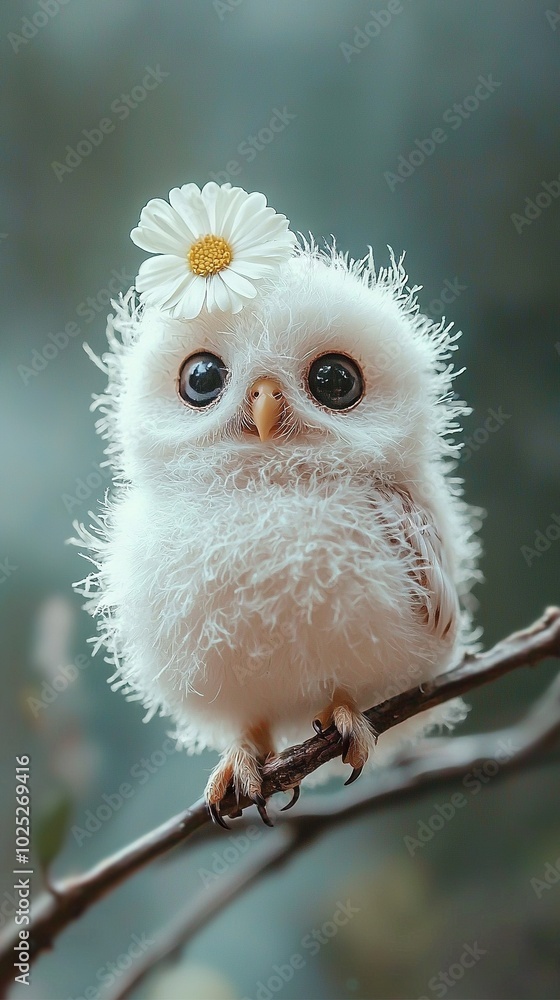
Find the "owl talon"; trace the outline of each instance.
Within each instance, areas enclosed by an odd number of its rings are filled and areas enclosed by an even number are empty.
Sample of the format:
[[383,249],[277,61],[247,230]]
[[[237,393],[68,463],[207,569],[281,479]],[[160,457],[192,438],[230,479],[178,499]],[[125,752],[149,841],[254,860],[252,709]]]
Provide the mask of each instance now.
[[348,732],[343,735],[342,744],[342,762],[346,764],[346,759],[350,749],[351,737],[351,732]]
[[300,785],[295,785],[292,790],[292,799],[279,811],[287,811],[291,809],[297,802],[300,796]]
[[210,803],[208,807],[211,819],[214,824],[218,825],[227,830],[230,830],[231,828],[224,819],[221,815],[220,809],[218,803]]
[[351,784],[358,779],[361,774],[363,770],[363,766],[358,767],[354,767],[352,772],[350,776],[344,783],[345,787]]
[[333,724],[330,724],[327,728],[323,728],[321,721],[318,717],[317,719],[313,720],[312,725],[315,731],[321,738],[325,739],[333,732],[335,728]]
[[262,820],[264,824],[271,828],[273,828],[274,825],[267,813],[266,806],[257,806],[257,809]]
[[266,799],[259,793],[253,797],[253,801],[257,807],[261,819],[265,825],[272,828],[274,825],[270,819],[267,813],[266,803]]

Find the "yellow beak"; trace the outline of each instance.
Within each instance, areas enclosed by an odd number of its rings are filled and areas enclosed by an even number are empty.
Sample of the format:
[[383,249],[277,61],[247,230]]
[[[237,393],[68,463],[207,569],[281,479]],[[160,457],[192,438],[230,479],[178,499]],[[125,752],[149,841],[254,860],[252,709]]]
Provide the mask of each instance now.
[[251,416],[256,427],[261,441],[267,441],[278,426],[284,407],[284,399],[281,385],[275,378],[265,377],[257,380],[251,387],[249,393],[249,400]]

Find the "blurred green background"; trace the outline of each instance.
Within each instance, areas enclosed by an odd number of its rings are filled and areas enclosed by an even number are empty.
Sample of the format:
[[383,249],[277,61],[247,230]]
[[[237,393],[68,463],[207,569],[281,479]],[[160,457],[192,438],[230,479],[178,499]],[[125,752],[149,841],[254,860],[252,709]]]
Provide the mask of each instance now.
[[[86,519],[109,484],[96,467],[103,455],[87,405],[104,381],[81,348],[83,340],[102,352],[109,295],[130,285],[142,256],[127,237],[146,201],[188,181],[226,180],[264,193],[295,229],[337,239],[339,246],[360,257],[371,243],[380,265],[387,260],[387,244],[405,251],[412,283],[423,283],[422,306],[436,318],[443,310],[464,332],[457,361],[467,367],[457,386],[475,409],[465,428],[472,441],[460,466],[469,499],[489,512],[482,530],[485,552],[478,618],[487,645],[531,621],[547,603],[559,602],[560,541],[534,544],[560,514],[559,410],[560,8],[556,0],[190,0],[66,0],[13,0],[1,12],[2,92],[0,259],[3,275],[1,421],[2,780],[2,924],[10,922],[14,754],[29,753],[33,757],[35,822],[68,799],[76,827],[126,780],[135,792],[91,837],[68,836],[54,874],[83,869],[199,797],[215,757],[158,754],[167,735],[161,720],[143,727],[141,709],[109,691],[102,656],[89,660],[92,625],[70,587],[85,571],[75,549],[64,546],[73,518]],[[135,995],[165,1000],[251,998],[315,927],[332,917],[339,900],[350,899],[359,912],[275,994],[287,998],[550,998],[559,996],[560,882],[538,896],[529,882],[559,857],[558,766],[550,762],[481,791],[413,858],[404,843],[453,791],[437,790],[399,809],[360,820],[326,837],[289,867],[258,885],[196,937],[173,970],[159,969]],[[87,913],[35,967],[32,986],[13,992],[37,999],[80,997],[100,985],[99,970],[128,950],[132,934],[149,935],[198,890],[229,837],[155,865]],[[465,731],[506,725],[522,713],[555,673],[552,664],[520,672],[475,693]],[[484,955],[448,987],[437,978],[477,942]],[[44,685],[55,681],[64,688],[47,706]],[[73,662],[78,675],[64,687],[60,667]],[[491,410],[502,415],[498,430],[484,429]],[[140,760],[161,761],[145,781]],[[285,127],[273,134],[267,126],[280,111]],[[272,834],[259,826],[252,851]],[[446,139],[436,144],[429,137],[439,127]]]

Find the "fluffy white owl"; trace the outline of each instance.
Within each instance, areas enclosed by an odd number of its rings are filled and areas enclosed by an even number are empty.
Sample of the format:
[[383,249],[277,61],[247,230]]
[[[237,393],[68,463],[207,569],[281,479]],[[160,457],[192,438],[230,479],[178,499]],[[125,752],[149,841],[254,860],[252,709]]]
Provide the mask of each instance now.
[[[453,437],[466,406],[454,398],[451,356],[458,335],[422,315],[400,259],[376,272],[371,254],[359,262],[304,241],[298,247],[285,219],[266,206],[264,196],[225,186],[188,184],[147,205],[131,238],[155,256],[143,263],[137,281],[140,305],[130,291],[116,306],[108,326],[109,352],[97,361],[108,376],[108,389],[92,403],[114,475],[114,489],[89,529],[77,524],[77,543],[90,549],[97,570],[79,584],[116,671],[110,680],[149,711],[173,717],[178,739],[192,752],[208,747],[222,752],[205,790],[210,812],[220,822],[220,803],[229,785],[254,800],[267,821],[261,790],[261,765],[271,752],[333,724],[343,736],[344,759],[356,777],[374,750],[375,737],[362,711],[449,668],[470,641],[470,618],[463,601],[477,576],[473,511],[460,499],[460,481],[449,476],[460,450]],[[465,711],[456,701],[382,735],[375,757],[394,740],[441,722],[452,725]]]

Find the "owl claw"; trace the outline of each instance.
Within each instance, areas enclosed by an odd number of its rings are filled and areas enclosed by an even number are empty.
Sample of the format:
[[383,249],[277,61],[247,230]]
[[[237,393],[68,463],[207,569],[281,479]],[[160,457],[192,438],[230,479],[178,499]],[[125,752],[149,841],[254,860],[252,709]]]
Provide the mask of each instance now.
[[292,790],[292,799],[279,811],[287,811],[291,809],[297,802],[300,796],[300,785],[295,785]]
[[320,719],[316,718],[318,719],[313,720],[312,725],[315,731],[320,737],[324,738],[325,734]]
[[342,762],[345,763],[348,754],[350,749],[351,739],[351,732],[347,732],[343,735],[342,744]]
[[312,725],[316,733],[322,738],[326,739],[329,734],[334,731],[333,723],[326,728],[323,728],[322,721],[318,718],[312,721]]
[[221,814],[220,809],[218,803],[212,803],[208,805],[208,808],[212,822],[218,825],[227,830],[230,830],[231,828],[225,821]]
[[257,794],[252,798],[257,807],[261,819],[265,825],[272,828],[274,825],[270,819],[267,813],[266,804],[266,800],[261,794]]
[[358,767],[354,767],[352,771],[351,775],[344,783],[345,786],[352,784],[361,774],[363,770],[363,766]]

